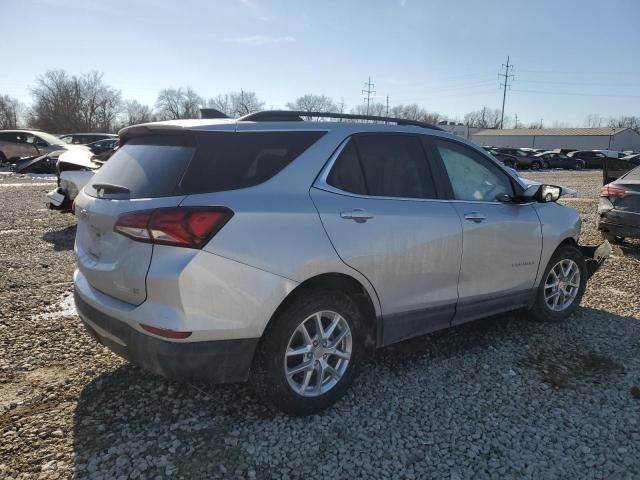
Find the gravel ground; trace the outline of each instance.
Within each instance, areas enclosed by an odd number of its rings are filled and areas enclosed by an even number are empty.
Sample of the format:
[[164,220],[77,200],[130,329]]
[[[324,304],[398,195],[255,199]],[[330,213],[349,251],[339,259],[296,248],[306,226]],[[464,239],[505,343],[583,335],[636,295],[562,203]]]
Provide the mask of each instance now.
[[[300,419],[287,418],[261,404],[246,385],[185,384],[160,378],[131,366],[91,340],[76,317],[69,296],[72,289],[74,218],[43,208],[43,194],[52,188],[53,178],[0,174],[0,272],[0,478],[325,478],[607,478],[640,478],[640,281],[640,244],[616,247],[611,258],[593,278],[577,315],[563,324],[538,324],[526,320],[522,314],[494,317],[402,343],[379,351],[342,402],[322,415]],[[584,217],[583,243],[600,243],[594,224],[600,174],[596,172],[553,172],[536,173],[536,179],[577,188],[582,198],[566,200]]]

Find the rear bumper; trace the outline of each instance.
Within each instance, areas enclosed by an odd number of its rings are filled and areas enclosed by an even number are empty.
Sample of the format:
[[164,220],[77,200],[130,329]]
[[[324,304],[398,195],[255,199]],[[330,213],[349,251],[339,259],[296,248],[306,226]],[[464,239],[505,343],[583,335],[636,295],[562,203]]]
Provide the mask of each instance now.
[[637,226],[625,224],[614,223],[607,221],[606,215],[599,219],[598,224],[598,230],[611,235],[624,237],[629,238],[640,238],[640,226]]
[[124,322],[102,312],[85,301],[76,289],[74,296],[77,311],[86,328],[93,338],[123,358],[143,368],[164,376],[181,380],[201,380],[217,382],[231,382],[246,381],[259,338],[187,342],[183,341],[177,342],[163,340],[140,332]]
[[603,243],[597,246],[580,246],[578,247],[585,259],[587,269],[588,277],[591,277],[600,267],[609,255],[612,248],[608,241],[605,240]]

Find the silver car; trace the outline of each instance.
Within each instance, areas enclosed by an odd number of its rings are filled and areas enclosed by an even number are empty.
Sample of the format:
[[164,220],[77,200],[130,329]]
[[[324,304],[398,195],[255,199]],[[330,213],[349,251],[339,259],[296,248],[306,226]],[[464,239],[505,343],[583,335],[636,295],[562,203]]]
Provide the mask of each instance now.
[[59,138],[55,136],[39,130],[23,129],[15,130],[0,130],[0,164],[16,158],[22,157],[39,156],[58,151],[67,149],[67,144]]
[[[597,260],[585,257],[577,244],[581,226],[578,212],[555,202],[564,191],[559,187],[526,184],[474,144],[429,125],[391,118],[355,117],[358,122],[302,121],[301,112],[260,112],[235,120],[184,120],[132,126],[120,131],[121,147],[74,200],[78,224],[76,243],[75,301],[80,316],[90,333],[100,342],[131,362],[168,377],[229,382],[250,380],[259,394],[288,414],[303,415],[318,412],[335,402],[349,387],[364,360],[375,348],[505,311],[527,308],[536,319],[558,322],[575,312]],[[587,253],[600,260],[607,255],[608,243]],[[353,116],[338,114],[315,114],[350,120]]]

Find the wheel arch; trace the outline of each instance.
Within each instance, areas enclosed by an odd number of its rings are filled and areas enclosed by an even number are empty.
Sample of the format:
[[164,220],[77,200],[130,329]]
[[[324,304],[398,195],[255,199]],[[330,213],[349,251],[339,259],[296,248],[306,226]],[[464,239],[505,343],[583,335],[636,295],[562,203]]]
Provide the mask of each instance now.
[[365,286],[362,282],[351,276],[344,273],[330,272],[315,275],[302,282],[287,295],[275,310],[267,323],[263,332],[263,336],[277,317],[283,311],[295,300],[301,296],[313,290],[336,290],[345,293],[353,299],[362,313],[366,328],[365,346],[370,354],[379,343],[381,336],[381,317],[376,293]]

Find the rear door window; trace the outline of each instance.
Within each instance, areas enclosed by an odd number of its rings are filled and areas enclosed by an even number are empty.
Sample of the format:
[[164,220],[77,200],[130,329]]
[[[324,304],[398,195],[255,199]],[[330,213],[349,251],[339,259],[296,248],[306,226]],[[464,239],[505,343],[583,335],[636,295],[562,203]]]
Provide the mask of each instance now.
[[401,135],[367,135],[357,135],[355,139],[369,195],[376,196],[414,198],[436,198],[435,188],[430,173],[422,143],[417,136]]
[[386,135],[365,134],[353,136],[334,164],[327,178],[327,184],[347,192],[382,197],[413,198],[436,198],[435,188],[421,141],[417,136],[405,135]]

